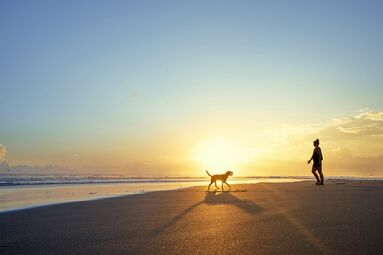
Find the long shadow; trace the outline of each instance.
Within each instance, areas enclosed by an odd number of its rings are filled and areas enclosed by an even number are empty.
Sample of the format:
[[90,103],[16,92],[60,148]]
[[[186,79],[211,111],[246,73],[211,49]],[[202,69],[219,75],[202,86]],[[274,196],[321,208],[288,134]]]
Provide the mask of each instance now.
[[150,237],[154,237],[158,235],[163,232],[163,231],[169,227],[174,224],[184,216],[195,208],[203,203],[203,201],[201,201],[189,207],[180,213],[180,214],[173,218],[169,221],[161,226],[151,233]]
[[152,238],[160,234],[164,231],[169,227],[173,225],[183,217],[197,207],[202,204],[213,205],[218,205],[222,204],[233,205],[241,209],[246,212],[251,214],[255,214],[261,212],[262,208],[253,202],[249,200],[245,199],[242,200],[232,195],[232,192],[218,192],[215,191],[211,192],[207,192],[205,198],[201,202],[196,203],[184,210],[179,214],[152,232],[150,236]]
[[261,212],[262,208],[250,200],[244,199],[240,199],[233,195],[232,192],[219,192],[213,191],[215,192],[207,192],[205,199],[203,202],[209,205],[228,204],[236,206],[246,212],[251,214],[255,214]]

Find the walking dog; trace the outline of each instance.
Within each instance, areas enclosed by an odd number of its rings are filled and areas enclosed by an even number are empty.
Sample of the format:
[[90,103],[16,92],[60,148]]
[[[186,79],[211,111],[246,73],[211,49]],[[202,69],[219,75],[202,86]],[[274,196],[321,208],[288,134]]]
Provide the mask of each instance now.
[[228,171],[224,174],[216,175],[210,175],[208,171],[206,169],[207,174],[211,177],[210,184],[208,186],[208,190],[210,190],[210,186],[214,183],[216,188],[219,189],[216,182],[218,180],[222,182],[221,188],[222,186],[222,191],[224,191],[223,185],[224,183],[229,186],[230,190],[231,188],[231,186],[226,182],[228,178],[228,177],[233,175],[233,173],[232,171]]

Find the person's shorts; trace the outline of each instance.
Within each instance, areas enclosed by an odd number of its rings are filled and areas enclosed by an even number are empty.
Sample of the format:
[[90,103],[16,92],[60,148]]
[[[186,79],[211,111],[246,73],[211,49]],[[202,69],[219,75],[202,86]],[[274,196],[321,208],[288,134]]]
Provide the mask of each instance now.
[[321,171],[322,170],[322,166],[313,166],[312,169],[312,171],[319,171],[317,170]]

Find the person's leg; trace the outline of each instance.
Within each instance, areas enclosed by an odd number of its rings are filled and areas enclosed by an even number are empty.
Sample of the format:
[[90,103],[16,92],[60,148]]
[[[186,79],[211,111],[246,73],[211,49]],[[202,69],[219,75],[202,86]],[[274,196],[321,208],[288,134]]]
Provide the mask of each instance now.
[[317,183],[321,182],[320,181],[318,174],[316,173],[316,169],[313,168],[312,171],[313,174],[317,180]]
[[318,169],[319,174],[320,178],[320,182],[323,184],[324,183],[324,179],[322,171],[322,169]]

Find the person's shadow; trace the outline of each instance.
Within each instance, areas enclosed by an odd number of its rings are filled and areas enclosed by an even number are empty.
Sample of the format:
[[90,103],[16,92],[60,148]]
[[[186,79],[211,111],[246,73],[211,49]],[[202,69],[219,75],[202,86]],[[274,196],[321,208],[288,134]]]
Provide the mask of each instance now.
[[[244,199],[241,200],[232,194],[234,191],[220,192],[215,191],[211,192],[207,192],[205,198],[201,201],[189,207],[184,210],[179,214],[152,232],[151,237],[154,237],[160,234],[164,231],[169,227],[173,225],[183,217],[201,204],[205,204],[213,206],[216,205],[222,205],[222,204],[235,206],[239,208],[247,213],[252,214],[260,213],[262,210],[262,208],[250,200]],[[238,192],[244,192],[243,190]]]

